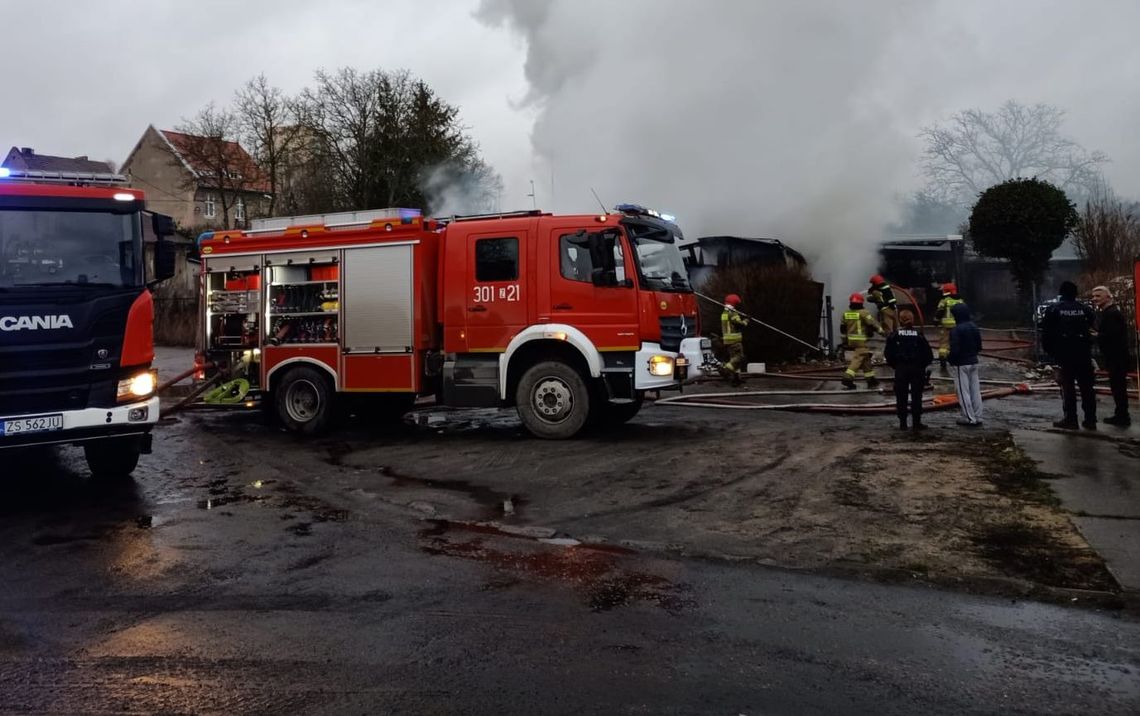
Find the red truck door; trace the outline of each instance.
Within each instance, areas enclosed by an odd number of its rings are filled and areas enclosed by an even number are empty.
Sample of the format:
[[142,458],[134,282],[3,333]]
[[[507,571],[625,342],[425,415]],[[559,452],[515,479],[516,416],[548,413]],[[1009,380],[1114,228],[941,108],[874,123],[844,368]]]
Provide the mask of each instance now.
[[470,234],[467,238],[466,337],[468,350],[472,352],[501,352],[505,350],[511,338],[528,324],[527,301],[523,291],[527,259],[527,231],[516,231]]
[[637,295],[632,279],[633,267],[627,259],[628,253],[616,229],[610,229],[615,235],[614,249],[617,285],[595,285],[593,281],[594,266],[590,250],[585,244],[583,234],[593,229],[582,232],[574,228],[553,228],[545,231],[544,248],[551,253],[545,269],[549,277],[539,304],[539,319],[546,322],[570,324],[582,330],[600,350],[636,351],[640,348]]

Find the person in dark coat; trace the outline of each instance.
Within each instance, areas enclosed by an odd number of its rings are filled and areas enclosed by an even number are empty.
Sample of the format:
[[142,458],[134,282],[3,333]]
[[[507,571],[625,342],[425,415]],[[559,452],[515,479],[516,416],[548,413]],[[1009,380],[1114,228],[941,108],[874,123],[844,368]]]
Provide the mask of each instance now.
[[933,362],[933,352],[923,333],[914,327],[914,313],[904,309],[899,314],[899,327],[887,337],[885,352],[886,363],[895,370],[894,389],[900,429],[907,430],[908,400],[909,396],[912,429],[916,432],[926,428],[921,419],[923,392],[929,367]]
[[1044,349],[1058,369],[1058,382],[1062,390],[1063,406],[1063,419],[1053,423],[1054,427],[1065,429],[1077,429],[1076,392],[1079,387],[1084,418],[1081,425],[1089,430],[1096,430],[1097,426],[1094,380],[1091,351],[1092,332],[1095,321],[1095,313],[1093,309],[1077,301],[1078,289],[1072,282],[1066,281],[1060,285],[1058,301],[1047,309],[1042,324]]
[[1095,334],[1100,350],[1104,368],[1107,372],[1116,410],[1113,415],[1104,419],[1103,423],[1124,427],[1131,425],[1128,405],[1127,376],[1129,365],[1128,337],[1125,317],[1114,300],[1112,292],[1106,286],[1098,286],[1092,290],[1092,299],[1097,308],[1097,316]]

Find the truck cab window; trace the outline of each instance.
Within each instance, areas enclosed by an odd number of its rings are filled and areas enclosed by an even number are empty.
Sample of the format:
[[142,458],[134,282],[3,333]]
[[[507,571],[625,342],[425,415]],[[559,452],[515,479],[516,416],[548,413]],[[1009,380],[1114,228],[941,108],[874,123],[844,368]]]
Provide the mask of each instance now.
[[[566,279],[588,283],[592,282],[592,273],[594,268],[589,249],[584,245],[579,234],[563,234],[559,240],[559,251],[561,275]],[[621,282],[625,280],[624,255],[620,241],[615,241],[613,247],[616,269],[616,279]]]
[[481,282],[512,281],[519,280],[519,253],[518,238],[498,238],[478,239],[475,243],[475,269],[476,281]]

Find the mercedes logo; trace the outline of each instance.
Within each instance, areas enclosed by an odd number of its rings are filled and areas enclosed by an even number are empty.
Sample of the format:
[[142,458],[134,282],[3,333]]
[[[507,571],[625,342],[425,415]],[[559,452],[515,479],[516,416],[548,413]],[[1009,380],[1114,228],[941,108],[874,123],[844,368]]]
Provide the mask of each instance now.
[[100,359],[106,359],[109,355],[109,350],[104,348],[97,351],[97,357]]

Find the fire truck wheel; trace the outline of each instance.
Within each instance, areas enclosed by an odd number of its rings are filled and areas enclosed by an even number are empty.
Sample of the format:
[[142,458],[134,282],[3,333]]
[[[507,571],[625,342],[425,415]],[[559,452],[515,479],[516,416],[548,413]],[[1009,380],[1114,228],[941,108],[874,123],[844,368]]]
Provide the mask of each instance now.
[[635,399],[628,403],[614,403],[604,402],[599,404],[596,416],[592,418],[593,422],[600,427],[613,427],[626,423],[638,414],[643,404],[643,393],[637,393]]
[[138,463],[141,450],[139,439],[132,437],[94,441],[84,445],[85,458],[94,479],[102,481],[120,481],[128,479]]
[[525,428],[535,436],[547,439],[568,439],[578,434],[585,425],[590,413],[590,392],[585,381],[579,372],[569,365],[556,361],[546,361],[534,365],[523,374],[516,393],[517,410]]
[[303,366],[290,369],[275,387],[276,404],[278,416],[284,426],[291,431],[306,434],[318,434],[330,426],[334,412],[333,402],[334,392],[326,376],[315,368]]

